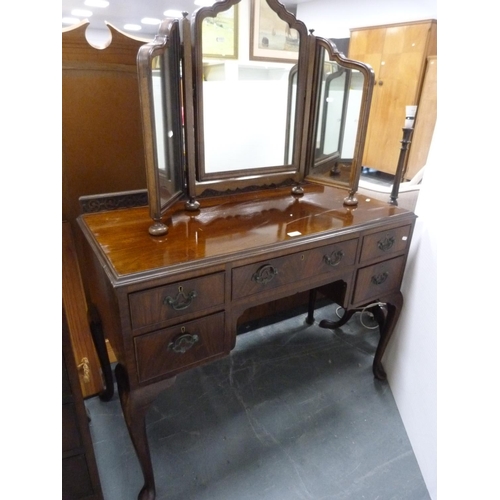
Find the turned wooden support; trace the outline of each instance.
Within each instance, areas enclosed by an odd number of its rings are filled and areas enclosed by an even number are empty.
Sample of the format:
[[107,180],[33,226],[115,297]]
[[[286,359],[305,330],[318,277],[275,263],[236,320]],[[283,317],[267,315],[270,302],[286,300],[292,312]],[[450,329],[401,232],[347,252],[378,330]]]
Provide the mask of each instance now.
[[397,200],[399,193],[400,184],[402,180],[403,173],[405,165],[407,152],[411,143],[411,137],[413,132],[413,128],[406,128],[406,127],[402,129],[403,131],[403,139],[400,141],[402,145],[400,151],[398,163],[395,175],[392,189],[390,197],[389,204],[397,206],[398,204]]

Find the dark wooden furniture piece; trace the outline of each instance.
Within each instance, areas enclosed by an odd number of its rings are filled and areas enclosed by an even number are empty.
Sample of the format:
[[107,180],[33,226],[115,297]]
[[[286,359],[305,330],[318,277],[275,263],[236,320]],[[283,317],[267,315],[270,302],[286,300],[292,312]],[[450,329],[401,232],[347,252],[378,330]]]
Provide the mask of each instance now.
[[[92,304],[88,308],[86,299],[73,231],[68,221],[63,221],[62,226],[62,288],[63,302],[66,308],[74,362],[78,369],[81,391],[84,398],[89,395],[89,386],[93,387],[92,394],[100,387],[99,396],[102,401],[109,401],[113,395],[114,383],[106,344],[99,315]],[[99,361],[96,369],[92,370],[92,362],[88,352],[96,353]],[[92,350],[87,349],[87,338],[91,343]]]
[[[292,196],[287,187],[206,198],[199,212],[187,212],[181,200],[168,209],[166,217],[169,223],[168,236],[156,237],[148,234],[150,219],[146,206],[82,215],[78,221],[85,237],[92,300],[98,309],[106,333],[119,360],[115,372],[124,415],[144,476],[145,484],[139,496],[141,500],[155,498],[155,485],[145,426],[145,416],[149,406],[159,392],[173,384],[178,373],[228,355],[235,344],[238,319],[247,309],[298,293],[330,285],[346,312],[346,320],[357,308],[369,306],[381,324],[381,335],[372,370],[378,379],[386,378],[381,360],[402,306],[401,284],[416,215],[403,209],[373,200],[360,199],[357,207],[344,206],[345,191],[339,188],[310,183],[304,185],[304,196]],[[327,327],[336,327],[335,323],[323,323]],[[312,321],[312,302],[308,320]]]
[[[314,322],[314,300],[319,289],[345,308],[345,315],[339,322],[323,321],[320,326],[336,328],[361,308],[372,311],[380,326],[380,340],[372,367],[376,378],[386,379],[381,361],[403,303],[400,289],[416,215],[391,204],[356,198],[374,80],[373,69],[362,63],[344,58],[330,42],[316,36],[277,0],[256,1],[222,0],[181,19],[164,19],[154,40],[138,48],[137,61],[145,154],[148,207],[131,207],[83,214],[77,219],[83,234],[90,302],[96,310],[118,361],[115,372],[124,417],[145,478],[139,499],[155,499],[155,484],[145,424],[146,411],[159,392],[173,384],[178,373],[229,355],[235,345],[238,322],[259,307],[309,292],[308,323]],[[240,17],[248,29],[229,29],[227,33],[251,33],[251,51],[257,58],[249,65],[240,52],[237,79],[221,77],[225,62],[205,59],[204,43],[214,22],[224,26],[240,6],[242,15],[245,4],[251,15]],[[321,167],[342,158],[351,158],[348,178],[321,176]],[[276,55],[257,46],[261,36],[281,37],[288,45]],[[272,27],[258,26],[260,8],[265,8]],[[254,90],[257,80],[263,92],[247,91],[250,80]],[[280,61],[271,72],[268,67],[277,56]],[[263,129],[263,124],[282,124]],[[339,85],[326,84],[333,78]]]
[[[102,498],[100,484],[89,427],[89,422],[84,404],[82,387],[91,377],[88,360],[75,355],[79,350],[75,349],[74,340],[80,338],[82,333],[88,333],[90,329],[97,329],[100,325],[88,315],[86,302],[70,222],[62,222],[62,303],[63,307],[62,328],[63,361],[62,374],[62,450],[63,455],[62,468],[62,500],[95,499]],[[108,357],[103,357],[103,370],[111,375]],[[101,393],[101,399],[108,400],[112,396],[106,390]],[[104,341],[101,334],[99,340]]]
[[[90,23],[86,21],[80,24],[62,31],[62,202],[62,217],[71,227],[76,244],[75,249],[85,288],[86,269],[79,253],[81,235],[76,226],[76,219],[81,212],[79,197],[99,193],[146,189],[144,150],[140,120],[141,116],[136,61],[138,49],[146,42],[134,39],[109,26],[112,38],[108,47],[99,49],[89,45],[85,33]],[[84,398],[89,397],[101,392],[103,388],[100,374],[99,355],[94,347],[89,329],[87,324],[84,328],[71,328],[72,342],[75,358],[87,360],[86,377],[80,372],[80,381]]]
[[72,349],[66,310],[63,304],[62,323],[63,328],[62,390],[62,500],[102,500],[102,493],[88,422],[88,418],[85,408]]

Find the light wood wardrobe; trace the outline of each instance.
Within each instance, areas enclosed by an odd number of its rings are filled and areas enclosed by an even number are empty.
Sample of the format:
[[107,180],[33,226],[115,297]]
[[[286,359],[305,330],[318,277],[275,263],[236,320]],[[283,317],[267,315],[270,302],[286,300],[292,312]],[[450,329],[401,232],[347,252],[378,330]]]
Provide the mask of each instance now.
[[[349,47],[349,57],[370,64],[375,73],[375,83],[364,153],[363,166],[393,175],[396,170],[401,147],[402,129],[404,125],[406,105],[419,105],[429,56],[437,55],[437,23],[434,19],[422,21],[352,29]],[[417,110],[414,136],[426,136],[428,140],[419,143],[414,149],[420,149],[414,153],[410,145],[410,156],[418,153],[419,158],[426,158],[432,135],[423,134],[418,131],[418,127],[429,126],[429,121],[435,120],[435,109],[426,108]],[[404,175],[408,179],[417,172],[415,166]],[[428,113],[434,114],[434,118],[424,115]]]

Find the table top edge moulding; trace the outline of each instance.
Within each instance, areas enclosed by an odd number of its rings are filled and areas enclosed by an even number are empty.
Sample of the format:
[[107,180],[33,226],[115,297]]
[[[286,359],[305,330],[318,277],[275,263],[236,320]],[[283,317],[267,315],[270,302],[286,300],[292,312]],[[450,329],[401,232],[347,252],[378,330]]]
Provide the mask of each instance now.
[[[250,256],[263,255],[273,251],[287,250],[334,237],[348,237],[350,233],[372,227],[377,220],[397,222],[413,214],[403,209],[379,201],[361,197],[357,206],[351,207],[343,205],[344,190],[329,186],[311,184],[304,185],[304,196],[292,197],[288,188],[257,191],[251,194],[236,194],[230,197],[222,196],[204,200],[206,204],[197,212],[186,212],[182,200],[172,206],[164,216],[170,226],[170,233],[161,238],[148,235],[149,214],[146,207],[140,207],[85,214],[80,217],[78,222],[106,269],[114,287],[181,272],[225,263]],[[138,260],[135,252],[141,247],[142,258]]]

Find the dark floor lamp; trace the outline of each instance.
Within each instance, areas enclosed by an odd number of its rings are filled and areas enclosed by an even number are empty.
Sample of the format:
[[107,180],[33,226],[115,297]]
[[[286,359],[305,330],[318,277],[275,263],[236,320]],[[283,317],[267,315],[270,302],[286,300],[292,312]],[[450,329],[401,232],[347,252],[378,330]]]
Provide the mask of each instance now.
[[398,163],[391,194],[390,197],[389,204],[397,206],[398,204],[397,200],[399,192],[400,185],[405,164],[406,154],[410,146],[417,106],[411,106],[406,106],[406,115],[405,124],[403,128],[403,137],[401,141],[401,148]]

